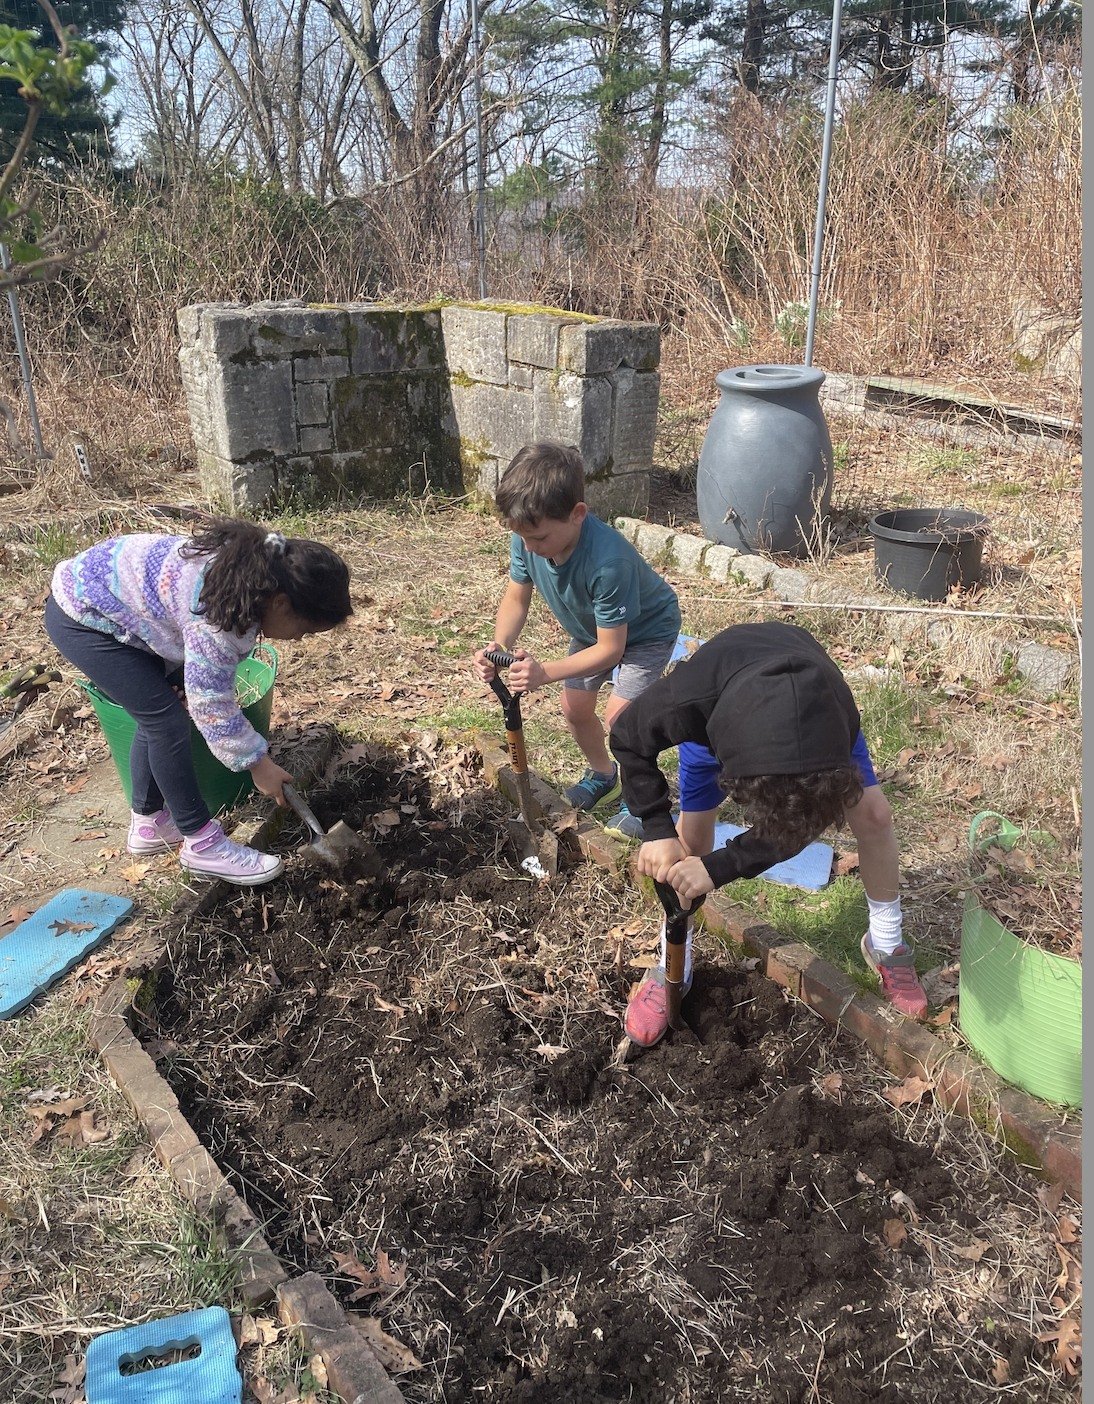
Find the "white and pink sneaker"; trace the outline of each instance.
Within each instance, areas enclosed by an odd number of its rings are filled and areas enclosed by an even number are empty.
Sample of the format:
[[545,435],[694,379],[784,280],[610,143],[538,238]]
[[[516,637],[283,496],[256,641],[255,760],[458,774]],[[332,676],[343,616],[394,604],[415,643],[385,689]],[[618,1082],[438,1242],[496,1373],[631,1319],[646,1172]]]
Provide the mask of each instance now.
[[180,862],[184,869],[198,876],[222,880],[238,886],[253,887],[272,881],[282,873],[284,864],[280,858],[237,843],[226,836],[219,822],[212,820],[198,832],[185,838],[179,854]]
[[168,810],[164,808],[152,815],[142,815],[132,812],[127,842],[128,853],[140,855],[162,853],[175,851],[183,841],[183,836],[175,824]]

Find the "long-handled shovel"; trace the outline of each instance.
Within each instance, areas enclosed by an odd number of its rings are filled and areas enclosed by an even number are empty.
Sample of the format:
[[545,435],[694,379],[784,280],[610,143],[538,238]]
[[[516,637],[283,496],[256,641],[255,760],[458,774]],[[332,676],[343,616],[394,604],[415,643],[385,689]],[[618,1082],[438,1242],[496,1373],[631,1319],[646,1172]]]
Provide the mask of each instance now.
[[674,888],[666,883],[655,881],[654,886],[666,914],[665,990],[669,1027],[686,1041],[699,1043],[696,1033],[683,1021],[680,1011],[685,970],[686,942],[689,919],[702,903],[702,896],[688,909],[684,909]]
[[[509,822],[510,837],[520,857],[520,867],[534,876],[543,878],[555,876],[558,865],[558,836],[539,828],[534,818],[526,749],[524,739],[519,693],[513,694],[496,672],[489,685],[502,705],[512,771],[516,782],[521,819]],[[484,650],[484,656],[498,670],[508,667],[516,660],[512,653],[498,650]]]

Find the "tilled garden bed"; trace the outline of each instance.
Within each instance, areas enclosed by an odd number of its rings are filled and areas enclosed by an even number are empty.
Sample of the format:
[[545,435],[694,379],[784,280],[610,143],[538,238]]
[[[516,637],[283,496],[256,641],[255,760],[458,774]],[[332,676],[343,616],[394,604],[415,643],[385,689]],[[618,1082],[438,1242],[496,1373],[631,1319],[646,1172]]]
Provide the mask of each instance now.
[[335,877],[293,858],[285,879],[264,890],[230,894],[175,942],[144,1031],[199,1135],[240,1188],[285,1261],[323,1274],[350,1309],[380,1316],[390,1352],[407,1400],[600,1401],[966,1401],[1002,1390],[1028,1401],[1067,1398],[1071,1390],[1030,1328],[1058,1266],[1029,1181],[988,1161],[967,1166],[941,1117],[908,1139],[863,1055],[763,978],[719,951],[701,962],[684,1011],[703,1047],[668,1042],[619,1068],[613,1063],[627,991],[656,945],[656,921],[622,880],[583,863],[540,885],[516,871],[504,846],[506,804],[477,781],[470,756],[430,746],[397,756],[359,749],[315,802],[321,819],[345,818],[375,840],[384,865],[378,878]]

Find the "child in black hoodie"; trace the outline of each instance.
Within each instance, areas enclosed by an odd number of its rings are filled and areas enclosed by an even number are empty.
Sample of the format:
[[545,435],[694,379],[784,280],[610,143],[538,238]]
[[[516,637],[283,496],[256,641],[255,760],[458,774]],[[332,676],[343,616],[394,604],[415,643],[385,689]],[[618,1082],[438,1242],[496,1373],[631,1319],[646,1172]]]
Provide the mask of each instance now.
[[[802,850],[829,826],[846,820],[858,843],[860,870],[871,918],[860,948],[895,1008],[917,1019],[927,1014],[926,997],[915,972],[913,954],[902,938],[898,850],[891,809],[877,781],[861,731],[858,711],[840,669],[808,631],[779,621],[730,626],[633,701],[611,726],[610,746],[620,766],[624,799],[631,813],[643,822],[643,841],[636,858],[639,871],[671,885],[685,904],[736,879],[753,877]],[[649,973],[628,1007],[626,1029],[633,1041],[649,1047],[665,1034],[667,1019],[663,966]],[[750,828],[714,852],[716,811],[728,796],[741,806]],[[669,786],[656,764],[659,753],[680,747],[680,818],[674,824]],[[691,977],[690,931],[684,989]]]

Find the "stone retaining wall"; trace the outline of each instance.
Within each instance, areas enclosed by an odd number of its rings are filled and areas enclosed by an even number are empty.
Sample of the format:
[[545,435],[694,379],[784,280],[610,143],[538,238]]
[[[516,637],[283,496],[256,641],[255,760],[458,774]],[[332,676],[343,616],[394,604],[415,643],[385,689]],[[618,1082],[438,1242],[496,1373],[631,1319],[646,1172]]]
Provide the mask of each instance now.
[[366,303],[326,305],[283,303],[197,304],[179,310],[180,363],[198,465],[207,495],[233,511],[297,497],[309,502],[347,495],[382,498],[429,489],[492,496],[502,470],[522,444],[544,438],[578,445],[586,461],[588,505],[601,516],[646,511],[659,393],[659,330],[655,325],[586,318],[550,309],[508,307],[499,303],[396,308]]

